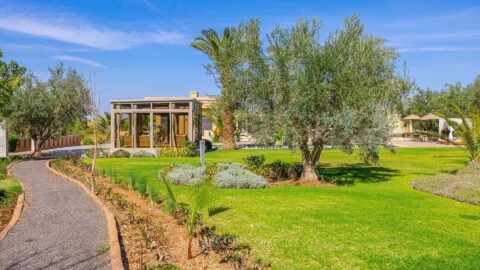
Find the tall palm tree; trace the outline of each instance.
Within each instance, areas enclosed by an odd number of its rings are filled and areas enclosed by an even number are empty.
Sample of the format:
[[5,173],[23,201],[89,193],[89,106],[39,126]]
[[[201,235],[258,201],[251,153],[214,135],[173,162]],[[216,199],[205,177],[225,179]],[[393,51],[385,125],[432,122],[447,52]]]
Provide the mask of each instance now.
[[234,101],[232,101],[230,97],[233,90],[232,81],[233,68],[238,64],[239,60],[238,55],[240,43],[239,32],[234,28],[225,28],[222,36],[220,37],[215,30],[211,29],[203,30],[201,35],[195,38],[191,45],[193,47],[206,54],[212,62],[214,71],[218,76],[219,82],[221,86],[221,101],[223,113],[222,149],[236,149],[236,145],[234,137],[235,124],[234,123]]
[[111,116],[109,112],[105,112],[104,115],[105,116],[98,116],[98,128],[100,133],[105,135],[107,138],[107,140],[110,136],[111,118]]

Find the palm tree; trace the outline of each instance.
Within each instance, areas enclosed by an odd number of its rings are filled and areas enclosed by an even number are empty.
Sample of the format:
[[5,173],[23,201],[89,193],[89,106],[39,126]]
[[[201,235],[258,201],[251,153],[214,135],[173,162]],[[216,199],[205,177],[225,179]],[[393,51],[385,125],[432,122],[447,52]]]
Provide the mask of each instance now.
[[212,62],[214,70],[218,74],[221,87],[221,100],[223,112],[223,120],[222,149],[236,149],[236,145],[234,137],[235,124],[234,123],[234,103],[230,97],[233,90],[232,81],[233,68],[237,65],[239,60],[238,55],[238,49],[240,45],[239,32],[234,28],[225,28],[222,36],[220,37],[215,30],[211,29],[203,30],[202,35],[195,38],[191,45],[193,47],[206,54]]
[[110,136],[111,118],[111,116],[109,112],[105,112],[104,115],[105,116],[98,116],[98,128],[100,133],[105,135],[107,138],[107,140]]
[[465,149],[468,151],[470,160],[474,162],[480,162],[480,113],[478,108],[471,108],[468,113],[464,113],[458,105],[453,105],[455,110],[461,119],[462,121],[460,124],[450,120],[448,118],[441,116],[446,120],[448,124],[455,129],[455,133],[459,135],[465,145]]
[[174,213],[180,207],[188,211],[188,215],[186,222],[189,238],[187,250],[187,258],[192,259],[192,242],[201,223],[201,218],[206,215],[206,216],[210,217],[226,211],[230,209],[229,207],[216,204],[219,196],[218,189],[212,182],[211,180],[205,179],[191,189],[189,190],[186,202],[178,202],[171,186],[170,182],[163,171],[159,175],[166,188],[168,197],[166,201],[166,207],[169,212]]

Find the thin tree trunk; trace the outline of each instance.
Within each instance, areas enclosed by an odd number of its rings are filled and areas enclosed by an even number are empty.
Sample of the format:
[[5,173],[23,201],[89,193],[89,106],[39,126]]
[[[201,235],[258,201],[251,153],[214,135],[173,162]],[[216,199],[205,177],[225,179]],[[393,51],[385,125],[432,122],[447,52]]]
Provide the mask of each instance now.
[[42,154],[40,148],[40,139],[37,137],[32,137],[33,142],[34,146],[34,150],[32,154],[35,157],[40,157]]
[[233,109],[231,105],[229,104],[223,104],[223,132],[222,149],[227,150],[236,149],[235,136],[234,138],[235,125],[234,120]]
[[97,127],[96,129],[97,122],[96,124],[97,119],[94,119],[93,131],[94,135],[94,150],[92,163],[91,172],[91,192],[95,194],[95,171],[96,163],[98,152],[98,146]]
[[189,236],[188,245],[187,255],[187,259],[189,259],[193,258],[192,253],[192,243],[193,237],[191,236]]

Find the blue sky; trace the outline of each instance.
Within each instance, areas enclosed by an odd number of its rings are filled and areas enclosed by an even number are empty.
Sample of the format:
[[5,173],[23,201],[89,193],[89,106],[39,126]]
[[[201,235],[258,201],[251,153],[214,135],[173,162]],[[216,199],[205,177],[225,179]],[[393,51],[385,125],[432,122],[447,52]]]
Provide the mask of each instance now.
[[108,100],[120,98],[140,98],[146,96],[176,96],[187,95],[189,90],[198,90],[202,95],[219,93],[212,77],[207,75],[203,66],[208,62],[208,58],[187,45],[202,29],[213,28],[220,31],[227,26],[232,26],[251,18],[261,19],[263,35],[269,32],[275,24],[291,25],[300,17],[312,18],[317,17],[323,22],[323,37],[341,26],[343,19],[354,13],[358,15],[369,33],[385,38],[390,46],[396,47],[400,53],[400,61],[405,61],[411,77],[415,79],[418,85],[425,88],[441,89],[445,83],[471,83],[480,72],[480,1],[241,1],[200,1],[108,0],[86,1],[75,0],[65,1],[0,1],[0,46],[6,60],[14,59],[44,80],[48,75],[48,67],[54,66],[61,61],[67,66],[75,67],[90,81],[95,81],[96,87],[102,89],[102,108],[108,110]]

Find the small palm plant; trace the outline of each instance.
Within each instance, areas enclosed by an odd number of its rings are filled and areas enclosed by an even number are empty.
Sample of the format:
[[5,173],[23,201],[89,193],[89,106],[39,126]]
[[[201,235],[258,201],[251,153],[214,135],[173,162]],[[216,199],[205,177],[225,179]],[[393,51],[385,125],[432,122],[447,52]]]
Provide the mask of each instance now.
[[176,213],[179,208],[185,209],[188,213],[188,215],[185,221],[187,227],[189,238],[187,250],[187,258],[192,259],[192,242],[201,223],[201,219],[204,215],[210,217],[226,211],[230,209],[229,207],[221,205],[217,205],[217,203],[219,196],[218,188],[209,179],[205,179],[190,189],[188,193],[187,200],[184,202],[178,202],[172,188],[171,183],[168,179],[165,173],[160,173],[159,176],[162,181],[165,185],[167,192],[167,198],[165,208],[166,206],[168,212],[172,213]]
[[447,118],[442,116],[446,120],[448,124],[455,129],[455,133],[460,137],[465,145],[465,149],[468,151],[470,160],[474,162],[480,162],[480,111],[476,108],[471,108],[468,113],[464,113],[457,105],[454,105],[455,110],[463,122],[459,123],[452,121]]

